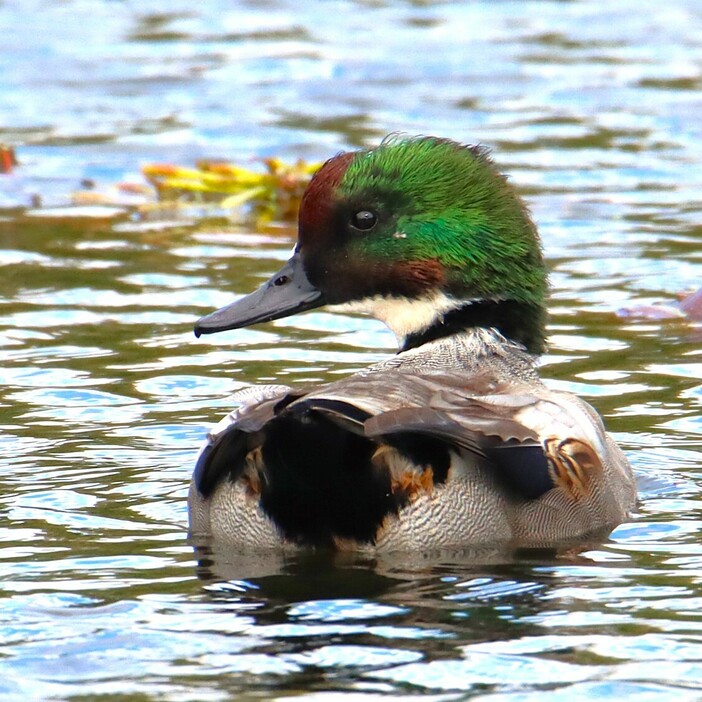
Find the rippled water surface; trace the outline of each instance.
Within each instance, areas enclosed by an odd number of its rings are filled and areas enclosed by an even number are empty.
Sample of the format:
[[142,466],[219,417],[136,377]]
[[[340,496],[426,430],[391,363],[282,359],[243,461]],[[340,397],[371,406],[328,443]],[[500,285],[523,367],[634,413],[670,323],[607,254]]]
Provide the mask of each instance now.
[[[194,700],[259,699],[361,700],[401,699],[574,700],[694,700],[702,696],[701,329],[683,320],[617,316],[618,309],[672,302],[702,282],[702,6],[695,0],[666,2],[324,2],[44,2],[0,3],[0,141],[15,146],[21,167],[0,179],[0,455],[2,459],[0,546],[0,697],[4,700]],[[136,223],[128,210],[86,218],[56,212],[87,179],[104,188],[138,177],[139,166],[156,160],[187,164],[206,156],[239,161],[267,155],[320,160],[344,148],[369,145],[396,129],[486,143],[526,197],[538,223],[552,272],[550,347],[542,370],[555,386],[576,391],[600,409],[641,476],[641,511],[602,545],[558,558],[536,552],[502,563],[484,554],[440,554],[370,560],[303,554],[288,560],[195,551],[186,536],[186,492],[194,457],[207,427],[228,409],[231,392],[253,381],[318,382],[358,369],[393,352],[393,338],[373,321],[318,311],[251,329],[194,340],[192,320],[256,285],[287,257],[295,231],[279,225],[260,231],[219,221]]]

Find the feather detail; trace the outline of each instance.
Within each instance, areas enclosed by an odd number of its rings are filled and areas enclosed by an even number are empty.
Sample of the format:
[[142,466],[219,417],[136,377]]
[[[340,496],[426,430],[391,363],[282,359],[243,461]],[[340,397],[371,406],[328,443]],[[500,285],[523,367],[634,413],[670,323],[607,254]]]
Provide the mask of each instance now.
[[382,443],[376,450],[371,459],[374,466],[377,470],[386,470],[390,476],[390,484],[393,495],[398,498],[398,503],[403,504],[413,502],[422,494],[432,495],[434,488],[434,471],[432,465],[420,466],[415,464],[391,446]]
[[586,499],[591,493],[592,482],[602,473],[603,467],[599,458],[591,446],[578,439],[568,438],[561,440],[556,437],[551,437],[546,440],[544,445],[549,467],[549,472],[555,484],[562,488],[571,499],[575,501]]

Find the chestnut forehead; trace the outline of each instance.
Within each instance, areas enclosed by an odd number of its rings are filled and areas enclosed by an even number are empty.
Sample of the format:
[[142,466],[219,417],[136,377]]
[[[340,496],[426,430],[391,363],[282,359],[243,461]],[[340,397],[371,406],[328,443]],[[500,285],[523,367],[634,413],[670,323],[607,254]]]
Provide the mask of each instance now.
[[306,189],[301,202],[299,214],[299,236],[312,235],[327,224],[332,214],[336,192],[348,167],[357,154],[347,151],[327,161],[317,172]]

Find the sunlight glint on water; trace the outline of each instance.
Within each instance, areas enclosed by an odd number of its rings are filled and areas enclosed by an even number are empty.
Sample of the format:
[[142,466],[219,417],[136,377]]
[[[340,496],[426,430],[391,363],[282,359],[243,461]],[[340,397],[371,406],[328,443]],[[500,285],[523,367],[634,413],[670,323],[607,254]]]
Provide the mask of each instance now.
[[[4,700],[217,700],[253,698],[457,700],[476,695],[492,702],[551,700],[694,700],[702,688],[702,551],[700,502],[702,365],[699,326],[677,319],[618,317],[620,308],[668,303],[701,284],[702,192],[702,11],[693,0],[624,2],[606,8],[595,1],[500,3],[204,3],[35,2],[0,5],[1,57],[0,143],[15,145],[21,167],[0,179],[0,457],[5,470],[0,499],[0,696]],[[145,226],[129,217],[57,218],[46,209],[22,214],[40,194],[44,208],[64,206],[86,178],[103,190],[136,178],[142,163],[192,163],[206,156],[246,163],[253,157],[319,160],[398,130],[485,143],[527,199],[541,232],[552,275],[550,347],[542,368],[552,386],[580,393],[601,411],[638,470],[642,502],[635,520],[616,529],[608,543],[560,558],[532,553],[504,563],[485,553],[387,556],[377,560],[311,554],[283,557],[192,549],[186,538],[186,492],[197,449],[208,427],[230,408],[230,394],[250,382],[321,383],[366,366],[394,351],[394,337],[375,322],[319,311],[250,329],[195,340],[191,332],[195,318],[260,284],[289,255],[295,229],[280,226],[264,233],[245,227],[154,221]]]

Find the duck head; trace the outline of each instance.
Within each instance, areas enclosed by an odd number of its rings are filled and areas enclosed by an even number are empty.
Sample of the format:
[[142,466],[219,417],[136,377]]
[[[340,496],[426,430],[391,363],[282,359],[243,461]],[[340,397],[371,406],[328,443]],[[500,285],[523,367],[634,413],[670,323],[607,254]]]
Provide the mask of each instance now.
[[483,148],[432,137],[390,137],[373,150],[339,154],[326,162],[313,177],[300,203],[298,242],[287,264],[258,290],[199,320],[194,328],[197,336],[273,320],[325,305],[373,316],[382,321],[395,333],[403,350],[472,327],[492,327],[536,353],[542,351],[544,334],[544,297],[548,286],[537,231],[516,191],[495,166]]

